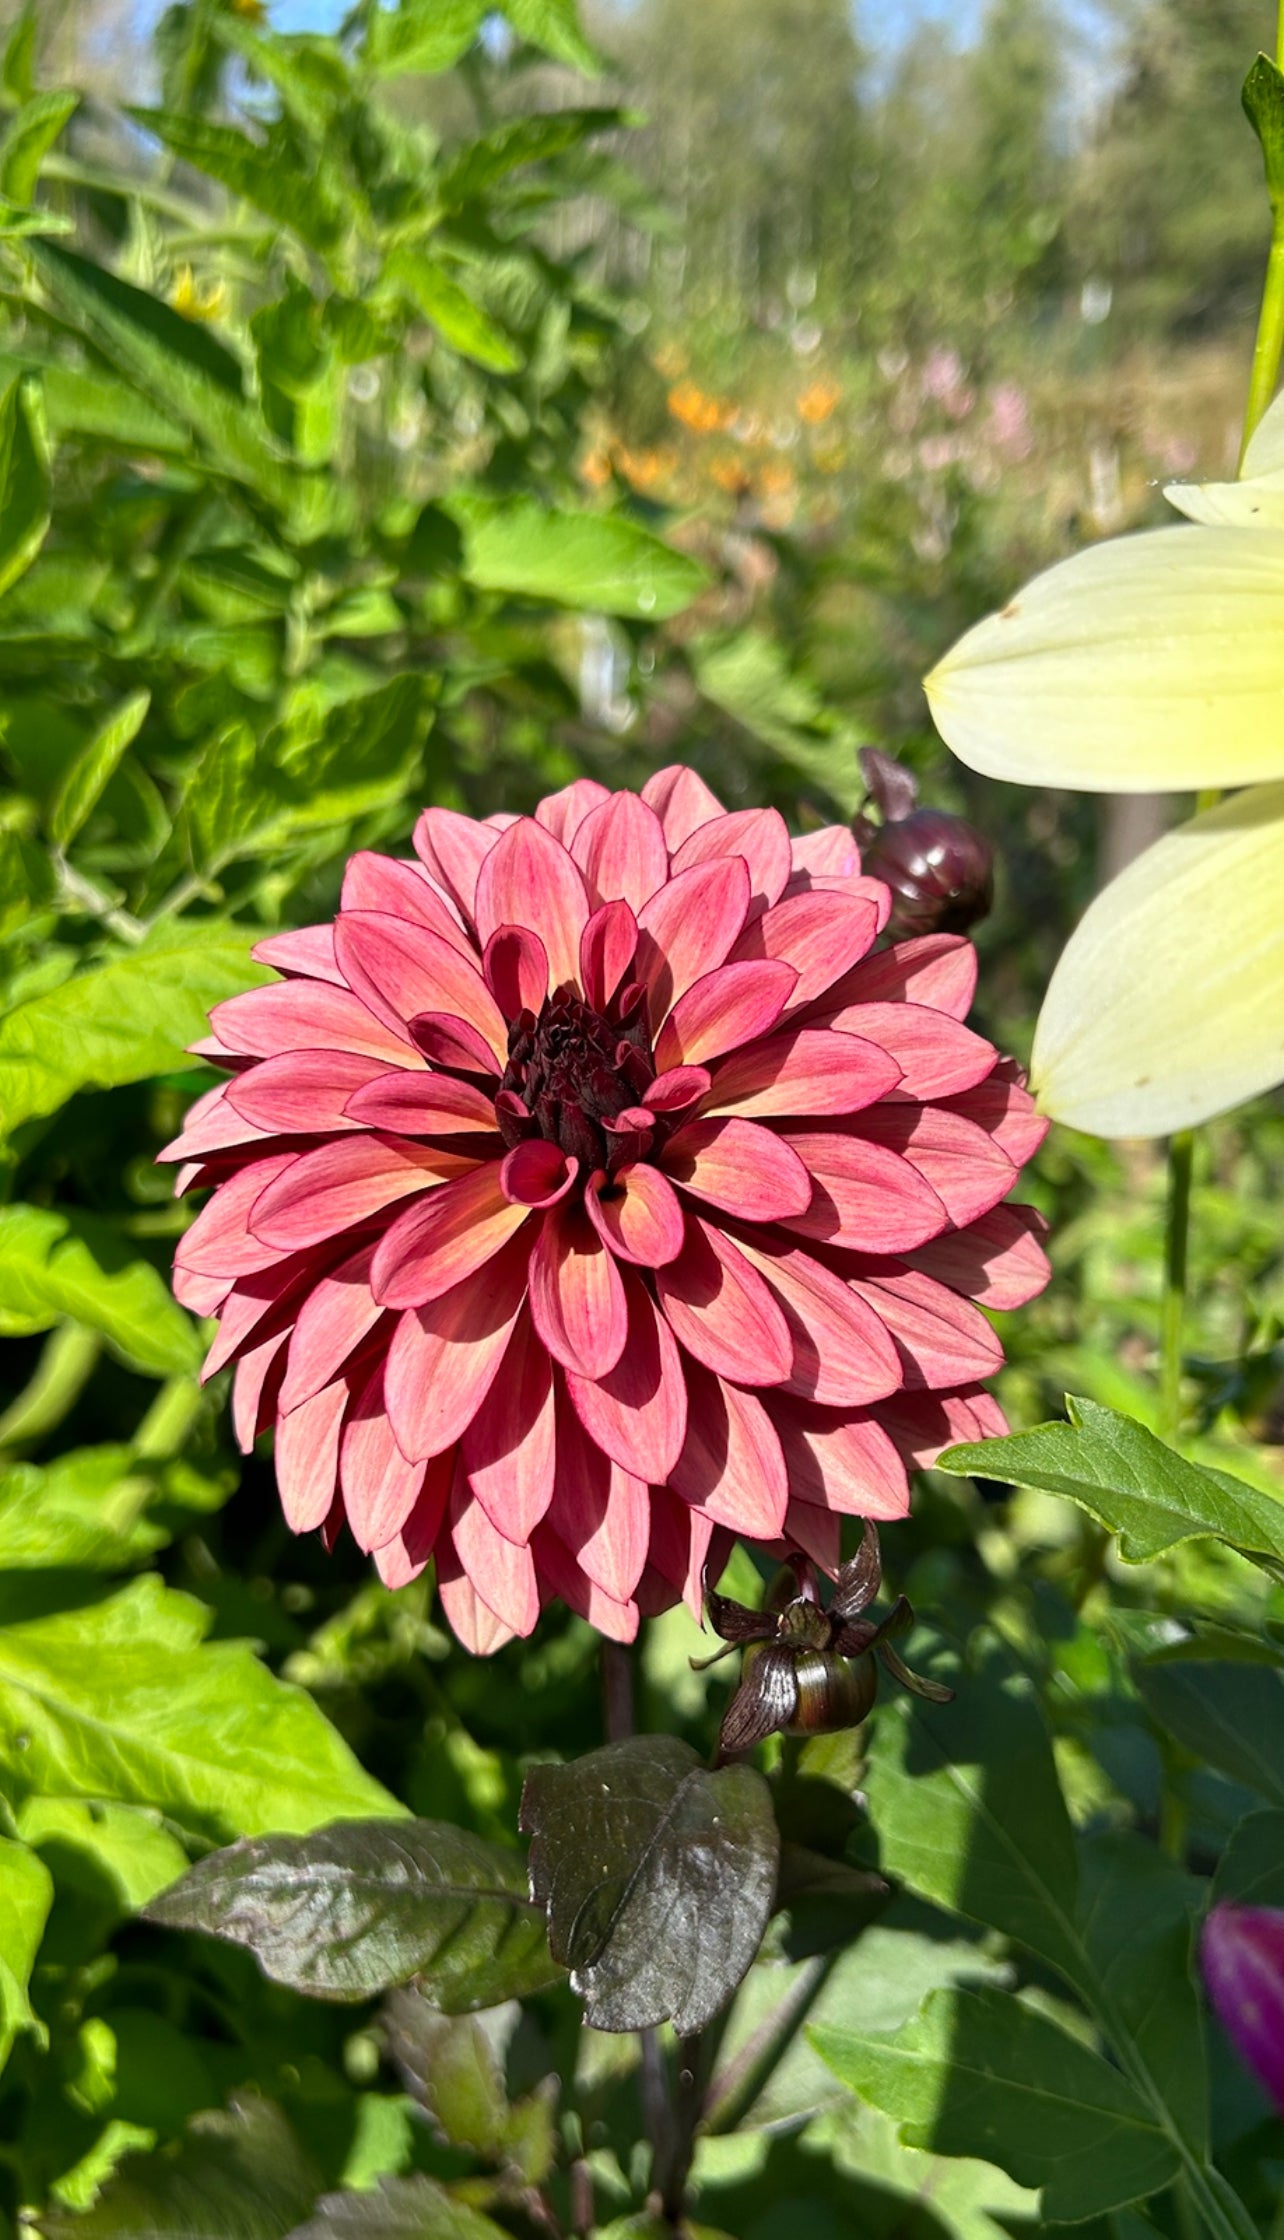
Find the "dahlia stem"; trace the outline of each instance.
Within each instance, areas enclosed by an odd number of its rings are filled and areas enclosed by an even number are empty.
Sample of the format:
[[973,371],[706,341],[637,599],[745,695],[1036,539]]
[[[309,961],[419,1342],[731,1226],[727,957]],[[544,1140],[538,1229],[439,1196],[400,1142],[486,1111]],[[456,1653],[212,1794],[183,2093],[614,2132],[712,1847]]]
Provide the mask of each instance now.
[[1183,1336],[1188,1266],[1188,1245],[1194,1130],[1188,1129],[1173,1134],[1168,1144],[1168,1184],[1163,1285],[1160,1326],[1160,1431],[1165,1438],[1175,1438],[1180,1428]]

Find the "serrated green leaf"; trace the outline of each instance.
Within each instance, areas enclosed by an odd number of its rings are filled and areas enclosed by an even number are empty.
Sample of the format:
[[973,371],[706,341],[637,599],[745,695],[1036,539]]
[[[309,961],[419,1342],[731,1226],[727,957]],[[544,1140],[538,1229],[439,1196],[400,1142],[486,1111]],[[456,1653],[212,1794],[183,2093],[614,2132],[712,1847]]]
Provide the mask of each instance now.
[[100,1603],[0,1629],[0,1785],[20,1796],[35,1792],[108,1799],[155,1808],[180,1828],[216,1841],[272,1828],[303,1830],[346,1813],[398,1816],[402,1808],[360,1765],[308,1695],[274,1678],[247,1645],[202,1640],[211,1613],[147,1575]]
[[155,411],[146,399],[103,368],[86,369],[64,364],[32,352],[0,351],[0,383],[27,374],[40,377],[49,429],[54,438],[71,435],[99,438],[128,450],[184,451],[190,440],[187,430]]
[[519,1824],[531,1835],[531,1892],[548,1910],[550,1950],[569,1971],[592,2027],[614,2031],[640,2029],[670,2019],[679,2035],[693,2034],[725,2006],[755,1957],[775,1899],[780,1839],[763,1777],[744,1764],[706,1770],[691,1747],[675,1737],[649,1736],[612,1744],[568,1765],[538,1765],[526,1777]]
[[0,596],[30,567],[42,545],[50,524],[50,481],[44,418],[38,383],[28,378],[13,380],[0,396]]
[[72,90],[37,93],[24,102],[0,138],[0,193],[20,207],[32,204],[42,161],[79,105],[80,96]]
[[446,271],[439,260],[420,250],[403,246],[388,259],[386,278],[422,316],[432,324],[451,348],[492,372],[512,372],[522,364],[521,356],[507,335]]
[[503,13],[519,36],[570,67],[590,76],[603,75],[604,62],[580,29],[576,0],[503,0]]
[[137,1257],[108,1221],[95,1217],[20,1204],[0,1208],[0,1336],[31,1336],[69,1318],[100,1333],[120,1361],[145,1374],[164,1377],[196,1371],[203,1350],[194,1323],[175,1302],[163,1277],[151,1263]]
[[465,546],[463,573],[477,588],[550,601],[565,606],[659,621],[687,607],[708,582],[700,564],[672,549],[638,524],[619,515],[567,513],[544,508],[532,499],[504,505],[475,496],[451,495],[444,507],[463,530]]
[[993,1990],[932,1992],[916,2020],[891,2040],[865,2037],[852,2030],[821,2029],[811,2033],[816,2049],[849,2087],[898,2120],[905,2143],[949,2156],[969,2156],[995,2162],[1020,2184],[1042,2188],[1043,2212],[1049,2222],[1077,2222],[1142,2199],[1170,2183],[1179,2168],[1175,2151],[1126,2079],[1080,2042],[1010,1996]]
[[[95,1892],[101,1906],[104,1882],[111,1886],[118,1914],[135,1913],[186,1868],[186,1859],[180,1844],[154,1814],[139,1807],[56,1796],[30,1797],[17,1814],[18,1835],[37,1852],[47,1849],[56,1887],[79,1889],[86,1904]],[[75,1862],[83,1869],[78,1880]]]
[[121,371],[163,415],[176,418],[205,445],[214,463],[234,480],[247,482],[272,505],[287,511],[299,496],[295,478],[257,411],[244,400],[238,363],[204,327],[186,320],[159,299],[52,242],[34,241],[27,252],[56,309]]
[[445,1823],[411,1819],[361,1821],[348,1819],[299,1838],[276,1835],[240,1844],[202,1859],[149,1909],[149,1918],[164,1926],[202,1931],[250,1948],[270,1979],[321,1998],[355,2002],[417,1977],[443,2012],[466,2012],[541,1988],[558,1976],[549,1956],[541,1910],[529,1897],[523,1857]]
[[578,146],[598,132],[618,129],[626,113],[614,107],[559,110],[547,115],[520,117],[507,121],[454,155],[438,181],[437,196],[443,207],[452,208],[476,198],[518,167],[549,159]]
[[1272,1664],[1174,1656],[1135,1662],[1131,1670],[1143,1702],[1161,1727],[1194,1756],[1276,1804],[1284,1804],[1284,1673]]
[[1133,1419],[1085,1398],[1067,1396],[1070,1423],[1049,1423],[1009,1437],[951,1447],[934,1466],[956,1476],[979,1474],[1066,1495],[1120,1538],[1120,1555],[1128,1562],[1145,1563],[1183,1541],[1198,1537],[1215,1538],[1250,1555],[1284,1562],[1284,1503],[1230,1475],[1188,1462]]
[[379,6],[370,14],[365,56],[371,67],[383,74],[396,75],[404,71],[432,74],[451,68],[474,43],[487,10],[488,0],[401,0],[397,7]]
[[311,2211],[322,2181],[280,2110],[271,2103],[246,2095],[226,2111],[209,2111],[193,2118],[183,2139],[154,2153],[134,2154],[122,2161],[92,2205],[77,2215],[46,2211],[35,2227],[50,2240],[282,2240]]
[[409,2177],[384,2179],[378,2188],[369,2191],[330,2194],[318,2202],[312,2216],[288,2240],[504,2240],[504,2229],[426,2175],[416,2174]]
[[871,1817],[880,1835],[880,1866],[922,1896],[1013,1938],[1076,1982],[1082,1978],[1082,1949],[1075,1925],[1078,1875],[1070,1823],[1056,1774],[1050,1741],[1028,1680],[997,1650],[988,1652],[978,1669],[948,1674],[959,1690],[957,1701],[941,1707],[904,1695],[883,1702],[877,1711],[867,1782]]
[[0,1129],[7,1132],[31,1118],[53,1112],[78,1089],[111,1087],[199,1062],[186,1056],[185,1046],[205,1033],[209,1008],[223,998],[272,977],[249,959],[254,933],[214,918],[162,924],[133,949],[122,951],[10,1011],[0,1022]]
[[49,811],[49,830],[57,848],[66,849],[96,807],[105,787],[140,730],[150,705],[151,693],[143,688],[127,697],[97,729],[65,771],[55,793]]
[[24,2031],[43,2032],[28,1999],[28,1986],[53,1896],[53,1880],[43,1861],[24,1844],[0,1838],[0,2071],[5,2065],[17,2034]]
[[318,148],[286,148],[278,135],[259,143],[237,128],[206,117],[156,108],[135,107],[129,111],[135,121],[180,159],[223,185],[229,192],[252,205],[323,255],[335,247],[342,234],[345,214],[333,186],[324,157]]
[[0,68],[0,78],[6,91],[19,103],[29,100],[33,94],[37,26],[35,0],[24,0],[7,38]]
[[44,1465],[22,1460],[0,1470],[0,1546],[6,1571],[64,1567],[86,1570],[122,1570],[141,1562],[167,1540],[166,1532],[146,1519],[145,1510],[157,1491],[157,1473],[136,1462],[131,1447],[108,1445],[69,1451]]

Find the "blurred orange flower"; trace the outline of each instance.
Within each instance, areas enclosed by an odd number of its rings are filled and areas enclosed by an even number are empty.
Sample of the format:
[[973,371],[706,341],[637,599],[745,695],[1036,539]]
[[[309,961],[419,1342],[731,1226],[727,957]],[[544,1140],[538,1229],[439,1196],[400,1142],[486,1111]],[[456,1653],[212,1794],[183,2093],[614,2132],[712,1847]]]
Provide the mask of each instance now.
[[809,384],[798,397],[796,409],[800,418],[808,425],[815,426],[822,424],[830,417],[841,399],[841,389],[832,381],[821,377]]
[[693,381],[683,380],[670,389],[667,399],[668,409],[672,417],[694,432],[702,434],[716,432],[730,425],[736,415],[736,406],[705,393]]

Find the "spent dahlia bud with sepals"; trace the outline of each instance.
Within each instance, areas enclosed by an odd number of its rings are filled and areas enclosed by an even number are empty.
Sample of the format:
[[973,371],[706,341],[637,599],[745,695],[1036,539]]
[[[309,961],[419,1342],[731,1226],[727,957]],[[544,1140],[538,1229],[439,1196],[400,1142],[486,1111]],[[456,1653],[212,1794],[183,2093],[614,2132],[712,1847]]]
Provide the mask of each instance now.
[[950,812],[917,805],[917,783],[911,772],[875,748],[861,748],[859,758],[870,796],[882,815],[878,825],[862,813],[853,823],[866,874],[884,880],[892,894],[888,931],[892,939],[935,931],[962,933],[987,915],[993,906],[993,849],[987,837],[967,819]]
[[983,1385],[1002,1349],[977,1305],[1015,1306],[1046,1280],[1036,1214],[1002,1204],[1045,1128],[1013,1068],[963,1024],[976,972],[971,947],[943,934],[875,950],[891,899],[839,826],[793,841],[775,810],[725,811],[693,771],[672,767],[635,795],[578,780],[523,819],[424,811],[410,863],[361,852],[348,864],[337,921],[267,939],[255,953],[284,977],[217,1006],[202,1053],[232,1077],[195,1103],[176,1146],[181,1186],[216,1186],[177,1250],[175,1288],[186,1305],[221,1322],[205,1373],[235,1362],[234,1419],[243,1446],[274,1424],[276,1472],[288,1523],[334,1536],[344,1520],[393,1586],[435,1560],[442,1606],[461,1641],[479,1651],[532,1630],[543,1602],[559,1597],[616,1639],[684,1594],[696,1613],[736,1534],[807,1555],[833,1575],[844,1514],[895,1519],[908,1509],[907,1465],[1004,1426]]
[[1214,2011],[1244,2061],[1254,2071],[1278,2105],[1284,2111],[1284,1910],[1222,1902],[1211,1910],[1203,1928],[1201,1955],[1204,1977]]

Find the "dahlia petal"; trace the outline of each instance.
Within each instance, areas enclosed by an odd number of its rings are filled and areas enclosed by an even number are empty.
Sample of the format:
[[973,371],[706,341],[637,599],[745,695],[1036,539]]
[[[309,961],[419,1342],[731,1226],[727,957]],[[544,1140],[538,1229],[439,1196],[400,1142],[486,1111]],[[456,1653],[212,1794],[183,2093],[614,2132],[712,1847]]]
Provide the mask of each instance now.
[[711,1521],[755,1539],[774,1539],[782,1528],[790,1493],[782,1447],[767,1409],[755,1397],[693,1363],[686,1364],[689,1400],[686,1439],[667,1481],[682,1500]]
[[720,1376],[751,1386],[778,1384],[792,1373],[793,1341],[783,1309],[764,1279],[733,1243],[710,1224],[688,1214],[684,1247],[678,1258],[657,1271],[656,1288],[666,1320],[687,1353]]
[[636,794],[620,790],[595,806],[586,816],[569,844],[572,856],[580,868],[592,905],[623,898],[636,914],[649,897],[665,884],[669,871],[669,854],[660,821],[653,809]]
[[369,1243],[315,1281],[301,1307],[290,1339],[288,1360],[282,1391],[282,1408],[289,1412],[329,1382],[378,1322],[383,1311],[370,1290],[370,1271],[375,1247]]
[[792,967],[773,959],[727,964],[698,978],[677,1001],[657,1036],[654,1055],[657,1073],[679,1065],[707,1062],[771,1032],[789,1000],[797,979]]
[[241,1056],[270,1058],[289,1051],[334,1048],[380,1057],[387,1065],[416,1063],[405,1028],[393,1032],[351,989],[316,981],[295,980],[270,984],[234,996],[215,1006],[209,1018],[222,1047]]
[[251,1232],[266,1245],[293,1251],[319,1243],[379,1213],[400,1198],[475,1169],[475,1162],[434,1147],[400,1138],[361,1134],[341,1136],[295,1158],[290,1167],[268,1184],[250,1211]]
[[977,975],[977,953],[973,944],[961,935],[935,933],[902,940],[863,959],[831,991],[829,1002],[838,1005],[908,1001],[963,1021],[973,1000]]
[[590,912],[582,875],[568,851],[533,819],[523,817],[503,832],[481,868],[476,892],[476,924],[483,944],[499,926],[527,926],[539,936],[547,955],[551,986],[577,982],[580,939]]
[[557,1456],[555,1490],[547,1520],[587,1578],[619,1604],[629,1601],[647,1559],[650,1534],[650,1498],[647,1483],[619,1465],[587,1436],[571,1403],[563,1396],[557,1409]]
[[171,1287],[178,1302],[192,1312],[202,1317],[213,1316],[218,1312],[233,1286],[236,1279],[228,1275],[209,1276],[185,1268],[176,1261],[171,1272]]
[[730,1213],[751,1221],[776,1221],[803,1213],[812,1199],[812,1179],[802,1158],[782,1137],[752,1121],[732,1117],[696,1120],[686,1124],[671,1137],[662,1154],[665,1172],[680,1188]]
[[500,1620],[481,1599],[450,1544],[446,1543],[438,1559],[437,1594],[443,1612],[462,1647],[473,1656],[489,1656],[515,1638],[514,1631]]
[[874,1310],[896,1345],[902,1365],[899,1382],[909,1389],[941,1390],[991,1377],[1003,1364],[1002,1346],[982,1313],[969,1302],[916,1270],[851,1280],[851,1290]]
[[829,825],[791,840],[791,868],[793,874],[804,872],[819,875],[844,877],[858,873],[860,869],[859,849],[851,828],[843,825]]
[[447,1071],[458,1071],[495,1081],[502,1069],[490,1044],[471,1023],[459,1016],[436,1012],[415,1014],[410,1023],[410,1032],[416,1050],[433,1065]]
[[610,1180],[601,1171],[591,1179],[585,1194],[585,1209],[604,1243],[621,1259],[643,1267],[657,1268],[675,1259],[684,1245],[684,1218],[680,1202],[667,1179],[654,1165],[639,1163],[618,1170]]
[[724,962],[742,929],[750,904],[749,871],[739,856],[723,856],[677,875],[656,891],[638,912],[636,976],[648,991],[649,1015],[654,1031],[693,983]]
[[641,797],[659,816],[669,851],[675,851],[700,826],[723,815],[722,805],[701,777],[687,766],[671,765],[653,774],[641,788]]
[[780,1382],[783,1392],[829,1406],[866,1405],[896,1390],[903,1380],[899,1353],[880,1315],[854,1289],[809,1255],[797,1249],[741,1242],[741,1251],[762,1274],[783,1308],[793,1344],[792,1373]]
[[538,1015],[550,991],[549,966],[544,946],[538,935],[526,927],[502,925],[493,932],[486,944],[482,966],[484,978],[505,1020],[512,1022],[524,1008]]
[[625,1267],[620,1272],[627,1313],[627,1339],[611,1370],[594,1378],[567,1371],[567,1388],[580,1421],[592,1440],[622,1468],[647,1483],[665,1481],[680,1451],[686,1434],[687,1396],[680,1355],[669,1326],[654,1306],[640,1278]]
[[755,914],[780,899],[792,868],[789,834],[783,819],[775,809],[749,809],[722,814],[702,824],[685,840],[672,857],[672,871],[675,875],[695,865],[723,855],[743,857],[750,873],[751,893],[750,915]]
[[965,1229],[951,1231],[902,1256],[907,1265],[984,1304],[990,1311],[1020,1307],[1040,1293],[1050,1278],[1050,1264],[1039,1240],[1047,1228],[1042,1216],[1029,1206],[999,1205]]
[[523,1307],[514,1326],[498,1373],[462,1436],[461,1457],[472,1490],[498,1531],[524,1544],[548,1510],[554,1491],[556,1460],[553,1373],[548,1353],[536,1334],[528,1309]]
[[791,1008],[798,1009],[819,999],[869,950],[878,932],[878,913],[870,902],[840,893],[817,891],[785,897],[748,922],[731,953],[733,961],[772,957],[792,965],[799,976],[790,1000]]
[[401,1452],[393,1434],[384,1399],[384,1360],[379,1360],[348,1413],[341,1440],[339,1470],[346,1517],[358,1546],[367,1554],[396,1538],[409,1518],[425,1481],[426,1463],[410,1463]]
[[283,974],[324,981],[339,986],[345,985],[335,957],[333,924],[326,924],[284,931],[261,940],[253,946],[250,953],[254,961],[268,965]]
[[216,1035],[199,1038],[185,1046],[187,1053],[202,1060],[207,1064],[234,1075],[240,1072],[253,1063],[253,1057],[229,1051]]
[[578,1161],[565,1153],[555,1144],[541,1138],[531,1138],[518,1145],[503,1158],[500,1168],[500,1185],[505,1197],[510,1203],[532,1209],[547,1209],[566,1197],[578,1174]]
[[881,1046],[901,1069],[902,1080],[892,1094],[899,1099],[927,1100],[960,1093],[977,1085],[992,1070],[997,1054],[992,1045],[967,1027],[937,1011],[906,1000],[848,1005],[826,1017],[826,1024]]
[[372,1288],[383,1305],[399,1308],[419,1307],[435,1300],[484,1267],[530,1216],[530,1208],[506,1200],[499,1181],[499,1163],[489,1162],[430,1192],[395,1218],[377,1248],[372,1270]]
[[234,1435],[241,1453],[249,1454],[257,1438],[275,1418],[288,1333],[283,1331],[265,1339],[238,1361],[232,1388],[232,1418]]
[[556,792],[542,799],[533,812],[536,820],[569,850],[574,837],[590,811],[610,799],[609,789],[599,781],[589,778],[581,778],[571,782]]
[[542,1590],[547,1599],[559,1599],[607,1638],[627,1644],[635,1640],[640,1616],[636,1603],[631,1600],[620,1602],[606,1593],[581,1570],[574,1556],[546,1520],[538,1529],[533,1542]]
[[481,865],[497,843],[496,831],[467,816],[445,808],[432,807],[422,812],[413,832],[413,847],[424,867],[458,909],[466,926],[474,921],[476,888]]
[[477,1594],[510,1633],[524,1638],[532,1632],[539,1618],[540,1600],[535,1560],[528,1545],[520,1545],[498,1532],[481,1503],[471,1491],[461,1469],[457,1468],[450,1501],[449,1535],[459,1562]]
[[832,1579],[836,1576],[841,1558],[841,1517],[835,1512],[801,1500],[791,1500],[782,1537],[782,1552],[799,1551],[811,1559],[822,1573]]
[[716,1530],[713,1519],[662,1486],[651,1489],[651,1532],[647,1566],[633,1593],[647,1616],[671,1605],[671,1597],[645,1585],[650,1571],[658,1575],[658,1587],[676,1589],[698,1624],[703,1616],[705,1578]]
[[370,1082],[387,1079],[403,1082],[424,1080],[422,1070],[410,1070],[414,1063],[410,1052],[404,1052],[411,1065],[389,1072],[385,1059],[348,1050],[293,1050],[265,1060],[227,1084],[228,1101],[247,1123],[279,1133],[319,1134],[352,1130],[362,1123],[358,1116],[350,1116],[346,1109],[349,1098]]
[[789,1230],[838,1247],[876,1253],[895,1253],[940,1235],[950,1218],[938,1195],[914,1165],[885,1146],[841,1131],[805,1131],[786,1123],[781,1138],[800,1158],[811,1179],[814,1193],[803,1212],[782,1218]]
[[409,1041],[409,1020],[426,1012],[439,1011],[462,1018],[476,1028],[501,1066],[507,1054],[507,1024],[475,961],[430,929],[390,915],[354,911],[344,913],[336,923],[336,953],[349,984],[378,1017]]
[[276,1132],[274,1128],[253,1124],[229,1098],[228,1091],[244,1077],[236,1077],[197,1098],[185,1114],[181,1136],[157,1154],[157,1163],[200,1160],[217,1151],[237,1148],[259,1141]]
[[767,1405],[783,1449],[790,1497],[842,1514],[892,1521],[907,1515],[911,1503],[905,1466],[890,1436],[872,1415],[832,1411],[773,1396]]
[[275,1473],[285,1520],[296,1535],[316,1529],[324,1522],[333,1501],[337,1481],[340,1435],[350,1393],[348,1383],[341,1377],[277,1421],[274,1455]]
[[886,1102],[861,1114],[856,1126],[861,1137],[883,1145],[905,1157],[934,1189],[955,1226],[966,1227],[1004,1199],[1016,1181],[1016,1168],[985,1130],[940,1106],[912,1106]]
[[517,1239],[448,1292],[401,1315],[389,1346],[385,1376],[385,1397],[394,1437],[406,1457],[419,1461],[443,1452],[461,1438],[491,1389],[520,1311],[526,1280],[525,1240]]
[[588,1005],[603,1013],[632,966],[638,939],[637,921],[628,902],[621,899],[603,903],[588,920],[580,944],[580,984]]
[[250,1231],[247,1218],[259,1197],[295,1164],[296,1154],[289,1151],[249,1163],[217,1188],[190,1228],[180,1238],[175,1255],[175,1269],[205,1276],[233,1278],[269,1267],[286,1256],[290,1248],[269,1244]]
[[1040,1114],[1013,1061],[1002,1058],[987,1079],[971,1090],[945,1104],[943,1109],[982,1127],[1016,1167],[1024,1166],[1035,1154],[1047,1133],[1049,1120]]
[[703,1112],[736,1111],[741,1117],[849,1115],[886,1096],[900,1081],[900,1067],[877,1042],[866,1041],[854,1033],[837,1033],[815,1027],[775,1033],[745,1046],[718,1062],[711,1072],[710,1089],[701,1101]]
[[341,892],[341,912],[388,915],[421,925],[440,937],[475,964],[475,951],[454,910],[445,901],[419,863],[394,859],[369,850],[360,850],[348,860]]
[[905,1391],[879,1408],[879,1417],[907,1464],[914,1468],[930,1468],[944,1449],[956,1443],[980,1441],[1004,1435],[1008,1429],[1007,1419],[991,1394],[979,1386],[954,1392]]
[[246,1350],[257,1332],[256,1343],[292,1324],[300,1290],[309,1281],[308,1264],[287,1261],[238,1280],[221,1306],[218,1330],[200,1370],[200,1380],[203,1384]]
[[401,1135],[424,1136],[488,1134],[497,1137],[494,1101],[473,1083],[438,1073],[380,1070],[368,1076],[350,1095],[346,1108],[347,1123]]
[[530,1304],[536,1330],[553,1357],[567,1368],[590,1378],[607,1374],[619,1360],[628,1332],[628,1317],[622,1280],[616,1263],[579,1203],[564,1201],[545,1216],[530,1261]]
[[[456,1453],[449,1449],[428,1461],[423,1481],[411,1512],[398,1533],[372,1551],[376,1569],[385,1587],[396,1590],[422,1574],[441,1538],[456,1467]],[[449,1562],[458,1569],[453,1550],[449,1548]]]
[[644,1106],[649,1112],[668,1114],[689,1109],[707,1094],[712,1084],[712,1076],[707,1068],[700,1066],[677,1066],[657,1075],[644,1094]]

